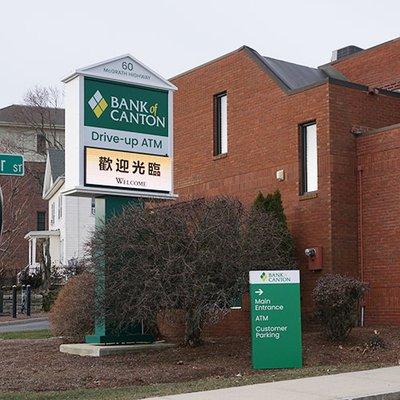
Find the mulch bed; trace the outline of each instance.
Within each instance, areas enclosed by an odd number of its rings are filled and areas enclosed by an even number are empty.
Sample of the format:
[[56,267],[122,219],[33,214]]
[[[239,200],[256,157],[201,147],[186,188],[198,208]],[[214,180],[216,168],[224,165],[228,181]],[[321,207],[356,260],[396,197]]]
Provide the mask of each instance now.
[[[38,391],[63,390],[79,388],[116,387],[195,380],[210,377],[227,377],[260,373],[251,369],[249,339],[228,338],[219,340],[209,341],[199,348],[178,347],[150,353],[109,356],[101,358],[82,357],[59,353],[60,339],[26,340],[0,340],[0,391]],[[383,328],[378,330],[385,344],[385,348],[370,348],[367,343],[373,334],[373,329],[354,329],[346,344],[331,344],[319,332],[308,332],[303,335],[304,366],[342,366],[346,364],[356,364],[369,365],[377,363],[384,365],[398,365],[400,358],[400,328]]]

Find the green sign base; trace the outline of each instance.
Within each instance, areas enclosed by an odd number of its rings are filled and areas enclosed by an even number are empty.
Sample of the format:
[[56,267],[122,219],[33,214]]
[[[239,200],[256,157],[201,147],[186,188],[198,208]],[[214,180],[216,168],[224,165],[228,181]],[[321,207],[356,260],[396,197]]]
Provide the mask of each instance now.
[[86,343],[91,344],[115,344],[148,343],[153,343],[155,338],[151,335],[148,335],[139,333],[137,334],[130,334],[114,336],[112,335],[88,335],[85,339]]
[[[142,325],[139,323],[131,325],[130,327],[116,332],[116,330],[111,328],[113,323],[106,317],[100,317],[95,315],[95,331],[93,335],[88,335],[85,339],[86,343],[95,344],[128,343],[152,343],[156,339],[151,335],[142,333]],[[141,205],[141,200],[135,198],[119,196],[105,196],[101,198],[96,198],[96,207],[95,222],[96,228],[100,227],[116,214],[121,213],[124,207],[128,205]],[[103,268],[99,268],[95,273],[96,282],[95,291],[95,296],[103,294],[107,286],[107,277]]]

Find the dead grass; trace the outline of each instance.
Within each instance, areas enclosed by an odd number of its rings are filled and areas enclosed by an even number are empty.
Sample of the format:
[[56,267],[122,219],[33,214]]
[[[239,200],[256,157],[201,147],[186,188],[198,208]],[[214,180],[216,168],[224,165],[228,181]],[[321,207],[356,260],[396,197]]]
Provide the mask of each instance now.
[[385,348],[373,348],[367,345],[373,333],[373,329],[355,329],[346,344],[331,344],[319,332],[308,332],[303,335],[304,368],[295,370],[283,370],[253,371],[250,365],[250,348],[248,339],[227,338],[223,340],[209,341],[203,346],[196,348],[179,347],[151,353],[118,355],[101,358],[90,358],[63,354],[58,351],[61,339],[27,340],[10,340],[1,342],[0,375],[0,399],[109,399],[132,399],[190,391],[214,389],[223,387],[296,378],[388,366],[399,364],[400,354],[400,333],[398,328],[382,328],[379,335],[384,340]]

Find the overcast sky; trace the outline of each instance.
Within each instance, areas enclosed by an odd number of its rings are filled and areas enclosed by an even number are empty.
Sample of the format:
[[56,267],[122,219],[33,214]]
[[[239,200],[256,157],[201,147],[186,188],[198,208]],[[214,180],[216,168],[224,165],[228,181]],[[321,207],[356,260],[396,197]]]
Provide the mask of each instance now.
[[235,49],[245,44],[255,49],[261,54],[311,66],[317,66],[330,61],[331,51],[350,44],[367,48],[399,36],[400,0],[241,0],[68,0],[63,2],[54,0],[20,0],[3,2],[1,8],[0,38],[1,42],[0,73],[1,84],[0,107],[15,103],[21,103],[25,92],[36,85],[62,87],[60,80],[75,69],[126,53],[130,53],[166,78],[170,77]]

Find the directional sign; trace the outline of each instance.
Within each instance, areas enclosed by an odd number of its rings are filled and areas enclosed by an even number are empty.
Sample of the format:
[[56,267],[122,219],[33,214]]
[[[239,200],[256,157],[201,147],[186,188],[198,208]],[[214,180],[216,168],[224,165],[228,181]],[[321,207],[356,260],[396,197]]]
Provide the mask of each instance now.
[[0,175],[4,175],[23,176],[24,174],[24,160],[23,155],[11,154],[0,154]]
[[289,270],[287,271],[250,271],[250,295],[251,317],[252,355],[253,369],[290,368],[302,367],[301,321],[300,306],[300,288],[299,271]]

